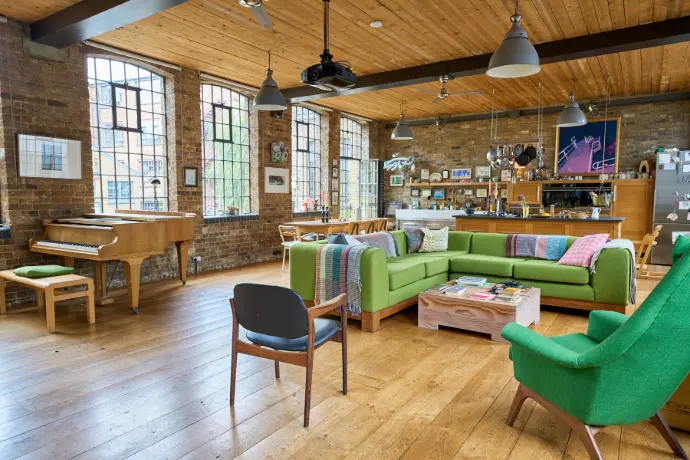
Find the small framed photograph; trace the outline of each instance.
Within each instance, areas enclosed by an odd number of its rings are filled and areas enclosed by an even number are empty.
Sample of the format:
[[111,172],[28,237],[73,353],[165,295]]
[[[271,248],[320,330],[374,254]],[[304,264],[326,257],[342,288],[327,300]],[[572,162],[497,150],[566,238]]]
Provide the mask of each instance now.
[[421,177],[420,177],[422,181],[428,181],[430,176],[430,170],[428,169],[422,169],[421,172]]
[[332,170],[332,178],[337,179],[338,177],[338,169],[337,167],[333,167]]
[[500,192],[500,197],[503,199],[507,199],[508,197],[508,190],[506,188],[502,188]]
[[186,187],[198,187],[198,168],[194,167],[183,167],[183,185]]
[[468,180],[471,179],[471,169],[469,168],[460,168],[456,169],[452,169],[451,172],[451,180],[456,181],[464,180]]
[[476,169],[476,177],[479,178],[487,178],[491,176],[491,167],[489,166],[477,166]]
[[335,191],[331,193],[331,206],[337,206],[339,203],[338,198],[339,200],[339,195],[337,191]]
[[477,189],[477,193],[476,194],[477,198],[486,198],[488,195],[488,189],[480,188],[481,189]]
[[501,181],[504,182],[510,182],[512,177],[512,171],[509,169],[505,170],[502,170],[501,173]]
[[332,161],[332,165],[333,167],[337,167],[338,165],[338,159],[333,159]]
[[445,188],[436,188],[432,189],[432,198],[435,199],[445,199]]
[[289,193],[290,182],[289,179],[289,168],[281,168],[265,167],[265,193],[278,193],[282,194]]
[[450,177],[450,171],[448,170],[442,170],[442,179],[444,180],[448,180]]
[[412,197],[418,197],[420,196],[420,192],[419,189],[413,188],[410,191]]
[[402,187],[404,182],[404,176],[402,175],[391,175],[390,178],[390,186],[393,187]]
[[465,189],[464,192],[464,196],[469,197],[470,197],[474,196],[474,192],[473,189]]
[[331,190],[334,191],[338,191],[339,189],[339,182],[336,180],[332,180],[331,183]]
[[431,197],[432,193],[431,189],[422,189],[421,192],[421,197],[423,198],[427,198]]

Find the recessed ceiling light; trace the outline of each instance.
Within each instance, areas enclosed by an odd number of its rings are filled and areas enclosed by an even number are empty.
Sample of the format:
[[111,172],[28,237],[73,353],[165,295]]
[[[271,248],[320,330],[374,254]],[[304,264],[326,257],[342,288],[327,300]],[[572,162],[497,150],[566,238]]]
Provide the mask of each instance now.
[[377,29],[382,27],[383,25],[382,21],[378,20],[372,20],[370,23],[370,27]]

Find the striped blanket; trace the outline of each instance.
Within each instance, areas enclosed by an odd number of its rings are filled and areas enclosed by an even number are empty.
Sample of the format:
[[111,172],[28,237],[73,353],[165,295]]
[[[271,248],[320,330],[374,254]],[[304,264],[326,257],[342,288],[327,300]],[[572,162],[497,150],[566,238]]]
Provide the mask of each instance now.
[[348,299],[348,313],[357,317],[361,315],[361,293],[360,264],[362,253],[370,247],[366,245],[358,245],[350,246],[344,245],[324,244],[319,246],[317,250],[316,265],[315,304],[323,303],[343,293],[347,293]]
[[567,237],[558,235],[533,235],[509,234],[506,239],[505,248],[506,257],[528,257],[539,258],[549,260],[558,260],[565,254]]

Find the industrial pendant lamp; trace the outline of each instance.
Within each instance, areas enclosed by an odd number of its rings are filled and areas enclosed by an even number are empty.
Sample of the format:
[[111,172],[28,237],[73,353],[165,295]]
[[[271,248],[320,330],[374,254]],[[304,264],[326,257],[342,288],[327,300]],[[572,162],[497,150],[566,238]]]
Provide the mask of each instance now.
[[540,72],[539,57],[534,47],[530,42],[526,32],[521,28],[520,23],[521,17],[518,12],[518,1],[516,0],[515,9],[515,13],[510,19],[512,23],[511,29],[506,34],[502,42],[492,55],[487,72],[490,77],[499,78],[515,78],[527,76]]
[[280,91],[277,84],[272,76],[273,72],[270,67],[271,59],[271,54],[269,49],[268,54],[268,68],[266,71],[266,78],[263,82],[253,102],[253,107],[261,111],[281,111],[287,109],[287,105],[284,97]]
[[582,126],[588,123],[585,113],[581,109],[575,99],[574,92],[575,94],[575,87],[576,81],[573,79],[572,91],[569,97],[569,100],[561,112],[557,121],[557,127],[569,127]]
[[401,103],[401,110],[400,119],[397,124],[392,133],[391,139],[396,140],[413,140],[413,135],[412,130],[408,124],[404,117],[403,103]]

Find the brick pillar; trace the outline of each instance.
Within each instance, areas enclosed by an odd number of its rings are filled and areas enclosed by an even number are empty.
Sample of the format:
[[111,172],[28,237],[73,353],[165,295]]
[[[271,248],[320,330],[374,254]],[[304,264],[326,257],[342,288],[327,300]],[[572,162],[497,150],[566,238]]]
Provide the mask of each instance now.
[[[337,184],[337,192],[339,195],[340,189],[339,185],[340,179],[340,121],[341,117],[340,112],[334,111],[322,115],[322,144],[324,148],[322,151],[325,164],[324,167],[324,179],[322,182],[322,187],[325,192],[326,200],[325,205],[328,206],[331,218],[336,220],[339,216],[339,210],[340,198],[334,205],[332,201],[333,190],[333,183]],[[332,171],[334,167],[338,169],[338,178],[333,178]]]

